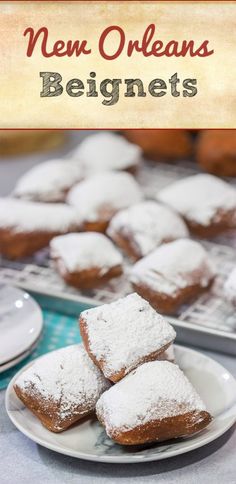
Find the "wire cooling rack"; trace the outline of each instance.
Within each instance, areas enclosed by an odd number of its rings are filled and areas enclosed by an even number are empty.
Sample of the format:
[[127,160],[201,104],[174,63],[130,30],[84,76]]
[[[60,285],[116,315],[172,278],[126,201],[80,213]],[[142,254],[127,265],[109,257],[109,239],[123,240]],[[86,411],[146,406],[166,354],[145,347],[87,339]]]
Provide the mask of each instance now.
[[[124,274],[118,278],[112,280],[105,285],[97,289],[81,292],[66,285],[54,269],[53,265],[48,256],[48,248],[35,254],[32,258],[18,262],[2,259],[0,266],[0,283],[14,284],[36,294],[47,296],[48,301],[53,300],[60,301],[60,310],[71,313],[75,312],[76,303],[80,304],[83,302],[88,305],[108,303],[131,292],[132,288],[128,280],[128,275],[130,268],[130,262],[125,259]],[[182,306],[171,322],[202,332],[202,339],[199,344],[206,347],[205,340],[206,333],[211,336],[215,334],[223,337],[227,336],[227,344],[217,348],[227,351],[229,338],[233,340],[236,355],[236,310],[225,300],[223,288],[224,283],[229,273],[236,264],[235,250],[236,246],[236,232],[232,232],[226,236],[220,237],[212,242],[202,242],[216,267],[218,275],[212,288],[197,299],[191,304]],[[161,188],[178,179],[198,172],[192,163],[186,162],[179,165],[155,164],[150,162],[141,168],[138,176],[138,180],[147,198],[153,198]],[[188,338],[188,344],[195,344],[195,334]],[[209,347],[209,341],[214,341],[208,339],[207,347]],[[71,303],[74,303],[73,309]]]
[[[0,283],[13,284],[22,287],[27,290],[36,292],[50,296],[59,298],[65,301],[69,300],[78,301],[86,301],[91,304],[109,303],[132,292],[132,288],[128,280],[128,276],[130,268],[128,261],[125,261],[124,273],[121,277],[113,279],[108,283],[100,288],[84,291],[79,291],[65,284],[63,280],[58,275],[49,259],[47,251],[41,251],[31,260],[20,262],[14,262],[3,259],[1,262],[0,275]],[[203,243],[207,251],[217,270],[218,275],[212,288],[189,305],[182,306],[176,315],[181,321],[187,321],[199,325],[208,326],[217,329],[236,333],[236,310],[225,300],[223,288],[224,283],[229,273],[235,265],[235,251],[230,247],[220,245],[208,242]]]

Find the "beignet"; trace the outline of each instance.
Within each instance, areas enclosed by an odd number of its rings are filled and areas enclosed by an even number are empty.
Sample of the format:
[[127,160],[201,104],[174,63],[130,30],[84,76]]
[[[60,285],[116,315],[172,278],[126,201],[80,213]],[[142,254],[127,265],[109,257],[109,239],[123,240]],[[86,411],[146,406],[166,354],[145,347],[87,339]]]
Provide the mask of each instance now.
[[135,173],[140,161],[141,155],[141,149],[136,145],[129,142],[120,135],[110,132],[102,131],[102,132],[90,135],[83,140],[75,149],[71,154],[72,157],[80,162],[85,176],[88,176],[106,171],[117,170],[123,170]]
[[148,158],[159,161],[166,161],[164,160],[172,161],[178,159],[186,159],[193,155],[193,142],[191,134],[186,130],[160,129],[130,130],[125,130],[124,134],[129,141],[138,145],[142,150],[145,156]]
[[201,167],[206,171],[219,176],[236,176],[236,130],[202,130],[198,137],[196,148],[196,158]]
[[202,237],[211,237],[230,229],[236,228],[236,189],[224,181],[212,175],[206,174],[200,174],[188,177],[175,182],[160,191],[157,195],[157,199],[177,211],[185,220],[191,232],[196,235]]
[[144,362],[154,360],[169,347],[175,338],[175,332],[171,325],[151,307],[149,303],[134,293],[112,303],[96,307],[82,312],[80,316],[80,332],[86,349],[96,365],[100,368],[106,377],[115,383],[122,378],[133,369]]
[[82,179],[82,171],[79,163],[68,159],[64,160],[60,159],[54,159],[56,160],[51,160],[38,164],[24,174],[18,181],[13,192],[14,196],[28,200],[47,202],[61,202],[65,201],[68,190],[74,185]]
[[97,403],[96,408],[97,417],[104,427],[108,436],[118,443],[124,445],[135,445],[167,440],[191,435],[203,429],[211,422],[212,418],[201,399],[189,381],[177,365],[166,361],[156,361],[143,364],[129,374],[121,381],[112,387],[101,396]]
[[167,207],[154,201],[144,201],[119,212],[113,217],[107,229],[107,233],[124,252],[135,260],[143,257],[162,244],[180,238],[188,237],[189,232],[184,222],[179,215]]
[[19,376],[14,386],[15,391],[17,395],[25,405],[41,422],[47,429],[56,432],[61,432],[82,418],[92,413],[95,409],[96,402],[103,392],[109,388],[110,384],[104,377],[101,372],[94,364],[87,354],[81,344],[66,347],[47,354],[41,357]]
[[55,237],[50,243],[50,254],[55,263],[56,268],[59,273],[67,283],[80,289],[86,289],[95,287],[105,282],[114,277],[121,275],[122,271],[122,257],[120,253],[109,239],[105,235],[94,232],[88,232],[84,233],[73,233],[62,236]]
[[5,198],[0,198],[0,253],[11,259],[16,259],[32,255],[35,251],[47,246],[52,238],[58,235],[80,230],[80,221],[75,209],[65,204],[55,203],[48,204],[38,203],[10,198]]
[[141,201],[143,197],[141,189],[135,180],[129,173],[123,172],[106,172],[101,174],[95,175],[83,181],[71,189],[68,194],[67,200],[70,205],[75,206],[82,221],[83,229],[87,231],[92,231],[105,232],[109,222],[113,215],[119,210]]
[[136,263],[131,270],[130,275],[131,282],[135,290],[143,297],[148,300],[153,307],[158,311],[165,314],[175,314],[177,310],[182,304],[187,302],[209,288],[213,280],[215,273],[213,266],[204,248],[197,242],[187,239],[179,239],[179,240],[165,244],[160,247]]

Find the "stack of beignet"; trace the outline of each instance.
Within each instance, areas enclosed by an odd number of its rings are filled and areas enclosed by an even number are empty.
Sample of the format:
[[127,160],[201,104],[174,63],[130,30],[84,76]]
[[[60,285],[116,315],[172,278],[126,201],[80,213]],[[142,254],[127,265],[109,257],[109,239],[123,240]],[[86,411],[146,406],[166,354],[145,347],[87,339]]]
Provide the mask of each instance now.
[[95,411],[99,420],[108,434],[115,442],[125,445],[135,445],[191,435],[205,428],[210,422],[212,418],[201,399],[179,367],[173,362],[172,345],[175,338],[175,332],[171,325],[159,314],[155,311],[149,303],[137,294],[133,293],[118,301],[81,312],[80,329],[83,343],[58,350],[41,357],[19,376],[14,387],[17,395],[23,402],[40,420],[45,427],[54,432],[61,432],[79,420]]

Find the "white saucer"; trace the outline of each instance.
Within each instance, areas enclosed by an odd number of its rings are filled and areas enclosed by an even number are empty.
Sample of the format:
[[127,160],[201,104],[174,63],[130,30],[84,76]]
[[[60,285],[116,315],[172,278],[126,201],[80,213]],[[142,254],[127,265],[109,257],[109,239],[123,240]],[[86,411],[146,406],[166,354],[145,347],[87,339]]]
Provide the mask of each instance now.
[[24,352],[17,357],[1,365],[0,366],[0,374],[11,368],[15,366],[22,361],[28,357],[34,350],[37,346],[38,346],[40,339],[41,341],[42,331],[37,339],[30,348],[29,348]]
[[31,347],[36,341],[38,339],[43,327],[43,319],[41,309],[34,299],[25,292],[15,287],[0,285],[0,361],[0,365],[6,364],[10,361],[19,357]]
[[28,367],[31,363],[24,368],[13,378],[8,387],[6,395],[6,410],[11,420],[20,431],[35,442],[45,447],[63,454],[87,460],[114,463],[134,463],[164,459],[196,449],[216,439],[230,428],[236,422],[236,382],[232,375],[222,366],[210,358],[198,352],[179,346],[175,346],[176,361],[184,371],[201,396],[214,419],[207,429],[189,438],[157,444],[144,448],[119,446],[107,437],[101,425],[94,419],[89,419],[59,434],[52,433],[43,427],[39,421],[21,402],[16,395],[13,388],[14,382],[22,371]]

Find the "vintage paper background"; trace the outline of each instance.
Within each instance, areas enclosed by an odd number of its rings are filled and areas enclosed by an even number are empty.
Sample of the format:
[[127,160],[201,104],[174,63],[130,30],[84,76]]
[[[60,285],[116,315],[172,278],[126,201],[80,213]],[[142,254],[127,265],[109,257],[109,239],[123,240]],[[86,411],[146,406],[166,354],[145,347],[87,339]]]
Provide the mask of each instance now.
[[[0,128],[65,128],[111,128],[134,127],[145,128],[186,127],[211,127],[236,128],[236,90],[235,86],[236,64],[236,2],[148,2],[125,1],[121,2],[40,2],[10,2],[0,2],[0,51],[1,55]],[[69,79],[77,77],[85,81],[92,70],[96,71],[99,82],[107,77],[116,78],[141,78],[147,86],[152,79],[160,77],[166,80],[177,71],[181,79],[195,76],[198,80],[198,94],[191,98],[174,98],[169,94],[161,98],[155,98],[149,95],[145,98],[123,98],[124,86],[121,88],[120,101],[113,106],[102,106],[102,94],[97,98],[88,98],[84,96],[72,99],[65,93],[58,97],[50,98],[40,98],[42,80],[39,76],[39,71],[57,71],[63,76],[63,87]],[[97,40],[102,31],[109,25],[119,24],[127,33],[127,39],[141,38],[145,29],[151,22],[157,25],[157,37],[164,41],[172,40],[194,39],[199,42],[208,39],[216,54],[206,58],[145,58],[138,53],[129,59],[124,53],[115,61],[106,61],[100,57],[97,50]],[[38,48],[30,59],[26,57],[27,40],[23,36],[24,31],[29,25],[37,29],[45,25],[49,28],[50,41],[60,39],[88,39],[93,51],[93,55],[76,58],[43,58]]]

